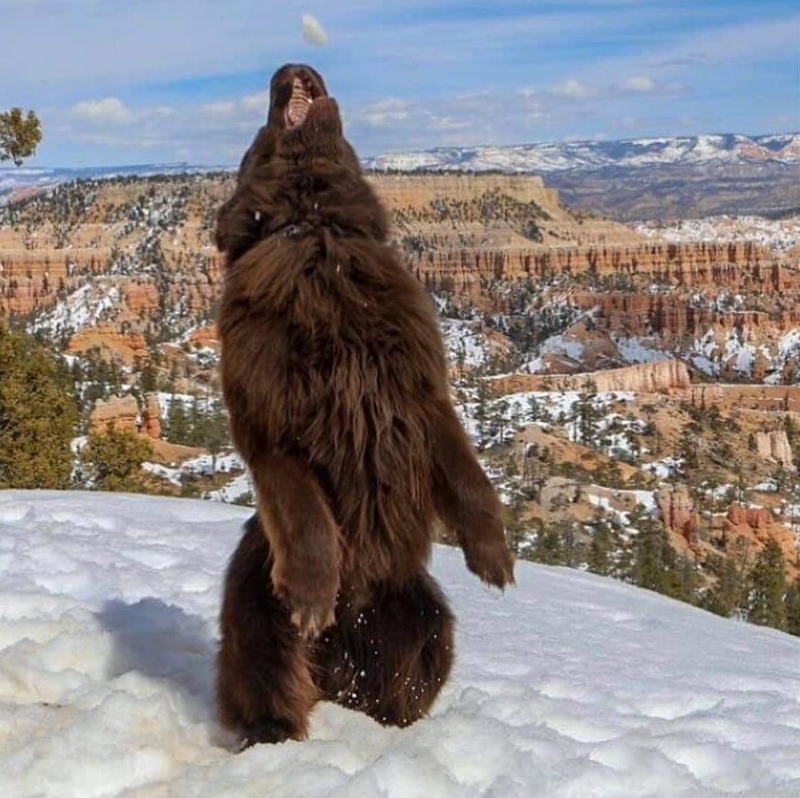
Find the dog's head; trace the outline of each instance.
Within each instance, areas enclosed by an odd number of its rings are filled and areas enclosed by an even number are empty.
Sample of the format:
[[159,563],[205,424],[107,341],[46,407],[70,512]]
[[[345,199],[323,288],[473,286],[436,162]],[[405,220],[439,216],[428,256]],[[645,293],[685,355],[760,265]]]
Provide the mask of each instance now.
[[315,101],[328,97],[327,89],[321,75],[308,65],[302,64],[286,64],[278,69],[272,77],[270,85],[270,103],[268,117],[268,125],[272,128],[288,131],[298,128],[304,123]]
[[282,157],[289,157],[294,163],[317,158],[351,166],[358,161],[344,138],[341,118],[337,102],[329,96],[322,77],[312,68],[303,64],[287,64],[278,69],[271,79],[268,127],[272,132],[275,153]]

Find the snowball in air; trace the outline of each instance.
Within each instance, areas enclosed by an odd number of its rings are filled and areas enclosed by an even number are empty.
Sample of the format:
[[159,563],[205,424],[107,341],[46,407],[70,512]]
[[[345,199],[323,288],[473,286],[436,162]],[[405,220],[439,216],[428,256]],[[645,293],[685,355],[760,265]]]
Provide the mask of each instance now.
[[314,16],[307,14],[302,14],[302,30],[304,39],[319,46],[323,46],[327,41],[327,34],[319,22]]

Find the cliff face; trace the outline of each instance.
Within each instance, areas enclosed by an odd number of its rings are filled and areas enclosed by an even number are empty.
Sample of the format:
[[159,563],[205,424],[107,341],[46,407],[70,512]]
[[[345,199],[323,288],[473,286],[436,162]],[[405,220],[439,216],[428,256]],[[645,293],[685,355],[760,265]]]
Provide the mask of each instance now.
[[[0,211],[0,315],[24,315],[64,305],[63,326],[74,330],[77,318],[84,318],[83,327],[110,320],[123,333],[130,328],[140,332],[173,309],[180,314],[208,315],[218,292],[220,259],[211,239],[215,209],[227,193],[224,181],[185,177],[180,179],[156,178],[131,181],[69,184]],[[79,292],[104,295],[94,313],[89,312]]]
[[781,464],[787,471],[794,472],[795,468],[793,460],[793,451],[784,429],[766,432],[759,432],[755,433],[756,448],[759,456]]
[[599,392],[615,392],[652,393],[681,391],[690,387],[691,381],[687,367],[681,360],[671,359],[638,364],[632,366],[581,374],[549,376],[517,374],[498,377],[491,382],[495,389],[500,394],[529,391],[556,390],[585,390],[590,383]]
[[[513,281],[548,280],[560,275],[587,276],[610,284],[630,282],[634,277],[676,288],[723,288],[775,292],[800,289],[800,275],[777,262],[773,253],[755,244],[739,242],[732,244],[659,244],[645,243],[615,247],[524,246],[487,247],[478,245],[447,250],[433,250],[411,255],[410,262],[415,274],[433,290],[445,290],[468,294],[479,292],[486,282],[498,279]],[[627,294],[632,299],[639,295]]]
[[372,173],[367,178],[390,210],[407,209],[427,213],[436,202],[443,200],[467,204],[485,193],[499,192],[524,203],[533,202],[549,209],[557,209],[559,205],[558,192],[554,189],[546,187],[541,177],[530,175],[517,175],[439,174],[420,175],[404,174]]
[[[586,344],[586,359],[574,364],[557,357],[544,358],[545,369],[556,373],[601,368],[622,360],[608,336],[653,337],[663,352],[685,355],[692,342],[705,336],[723,353],[732,331],[754,348],[750,376],[760,380],[776,366],[782,334],[800,326],[800,272],[796,256],[747,241],[679,244],[646,237],[623,225],[570,212],[538,177],[517,175],[374,175],[368,177],[391,212],[396,242],[411,269],[432,291],[448,293],[455,306],[490,314],[517,313],[533,319],[559,295],[575,309],[592,315],[594,330],[585,325],[572,331]],[[0,213],[0,315],[37,316],[36,329],[65,341],[74,353],[96,346],[131,363],[145,356],[153,343],[184,341],[212,323],[223,265],[212,238],[216,209],[233,188],[232,177],[197,176],[65,186],[48,196],[33,197]],[[735,372],[737,354],[718,356],[720,377]],[[800,367],[793,355],[780,362],[788,382]]]

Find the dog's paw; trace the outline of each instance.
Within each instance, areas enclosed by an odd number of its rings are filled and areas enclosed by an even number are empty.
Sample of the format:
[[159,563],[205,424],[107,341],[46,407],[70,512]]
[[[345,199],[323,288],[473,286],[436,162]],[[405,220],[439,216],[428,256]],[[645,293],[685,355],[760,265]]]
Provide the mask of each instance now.
[[335,622],[335,610],[339,581],[338,572],[334,571],[330,573],[312,575],[307,574],[295,579],[289,579],[273,574],[273,582],[276,594],[286,605],[289,611],[291,621],[304,639],[313,639]]
[[503,589],[507,586],[514,583],[514,558],[507,546],[504,534],[487,537],[483,536],[465,548],[465,557],[468,568],[487,584]]

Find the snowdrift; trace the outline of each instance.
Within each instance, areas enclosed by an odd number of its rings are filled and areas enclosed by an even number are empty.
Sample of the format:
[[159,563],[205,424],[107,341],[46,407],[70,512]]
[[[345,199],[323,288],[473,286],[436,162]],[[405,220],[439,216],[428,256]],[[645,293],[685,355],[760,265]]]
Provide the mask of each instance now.
[[797,796],[800,790],[800,641],[781,633],[721,619],[651,593],[577,571],[519,563],[517,587],[502,595],[484,588],[465,570],[460,552],[438,547],[432,566],[458,613],[457,665],[431,717],[405,730],[385,729],[365,717],[328,703],[317,706],[309,742],[257,747],[231,755],[213,718],[213,668],[221,576],[248,510],[209,502],[112,494],[0,491],[0,796],[26,796],[256,796],[353,798],[589,796],[753,796]]

